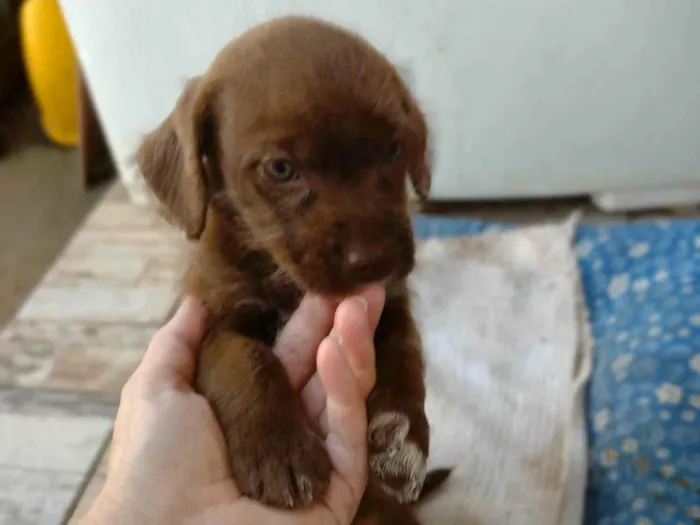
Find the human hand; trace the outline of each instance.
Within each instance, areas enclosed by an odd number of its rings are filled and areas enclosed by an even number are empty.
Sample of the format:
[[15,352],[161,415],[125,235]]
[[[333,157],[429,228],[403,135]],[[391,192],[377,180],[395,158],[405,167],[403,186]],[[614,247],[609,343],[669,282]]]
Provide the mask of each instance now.
[[384,290],[371,286],[362,292],[363,300],[347,299],[337,307],[328,300],[311,296],[306,297],[285,328],[275,349],[295,390],[299,392],[308,417],[324,437],[334,470],[328,490],[323,500],[307,509],[295,511],[271,509],[242,496],[231,479],[225,442],[209,403],[192,389],[196,360],[196,349],[201,342],[205,312],[194,299],[187,299],[170,322],[154,336],[141,364],[125,386],[115,425],[106,485],[86,518],[86,524],[235,523],[311,523],[345,525],[351,522],[365,487],[367,476],[367,443],[366,398],[375,382],[373,335],[384,302]]

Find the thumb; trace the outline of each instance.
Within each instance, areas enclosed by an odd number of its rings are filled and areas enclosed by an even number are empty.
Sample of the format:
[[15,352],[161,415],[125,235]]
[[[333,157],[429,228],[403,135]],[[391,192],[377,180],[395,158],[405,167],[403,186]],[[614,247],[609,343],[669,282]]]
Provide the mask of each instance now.
[[325,497],[326,504],[337,519],[338,523],[350,523],[358,507],[367,482],[368,469],[367,432],[367,424],[365,394],[358,381],[349,362],[346,349],[339,337],[331,335],[320,345],[317,358],[318,371],[327,394],[327,403],[326,407],[329,433],[326,439],[328,453],[334,468],[334,473]]
[[186,297],[169,322],[154,335],[145,354],[140,367],[144,379],[158,383],[162,381],[167,383],[183,381],[190,385],[193,381],[196,365],[196,353],[203,337],[206,315],[203,305],[196,299],[192,297]]

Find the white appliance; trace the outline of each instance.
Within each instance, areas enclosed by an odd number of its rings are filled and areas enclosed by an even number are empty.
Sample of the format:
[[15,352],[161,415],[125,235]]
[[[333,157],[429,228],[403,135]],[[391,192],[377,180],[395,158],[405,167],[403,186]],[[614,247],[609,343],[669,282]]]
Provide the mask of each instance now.
[[652,204],[689,204],[700,201],[700,6],[699,0],[433,0],[426,2],[390,0],[60,0],[121,177],[135,202],[146,201],[142,184],[131,158],[141,136],[167,116],[187,77],[202,72],[222,45],[245,29],[272,16],[290,13],[315,15],[357,30],[383,51],[403,70],[429,117],[434,136],[435,154],[433,198],[439,200],[501,199],[589,194],[603,207],[637,207]]

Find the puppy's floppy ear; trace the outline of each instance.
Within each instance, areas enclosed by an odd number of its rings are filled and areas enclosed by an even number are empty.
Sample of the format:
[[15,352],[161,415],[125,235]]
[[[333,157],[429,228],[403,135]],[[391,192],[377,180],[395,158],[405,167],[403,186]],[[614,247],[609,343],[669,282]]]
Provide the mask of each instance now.
[[420,126],[421,146],[416,148],[415,156],[409,166],[408,175],[411,181],[414,190],[420,201],[423,202],[427,200],[429,195],[432,179],[432,149],[429,142],[429,137],[426,125],[421,114]]
[[409,124],[418,140],[414,150],[422,152],[412,162],[409,168],[408,175],[414,190],[421,202],[427,200],[430,190],[432,179],[432,150],[429,143],[430,139],[426,118],[408,87],[416,84],[410,66],[405,65],[395,65],[395,73],[404,92],[402,99],[402,109],[409,120]]
[[410,93],[406,93],[402,100],[402,108],[407,120],[405,121],[412,133],[412,139],[410,147],[412,158],[408,164],[408,174],[414,190],[421,202],[427,200],[430,190],[432,179],[432,159],[431,136],[427,123],[427,119]]
[[136,158],[139,168],[147,183],[156,196],[167,209],[171,217],[187,234],[189,239],[198,239],[204,230],[209,197],[204,157],[207,153],[206,148],[211,146],[204,143],[211,140],[211,115],[209,110],[210,102],[208,94],[204,91],[202,77],[196,77],[189,80],[170,115],[153,131],[145,136],[136,154]]
[[432,178],[431,167],[431,158],[430,153],[426,151],[425,155],[416,162],[410,169],[409,175],[411,182],[416,194],[422,202],[427,200],[430,190]]

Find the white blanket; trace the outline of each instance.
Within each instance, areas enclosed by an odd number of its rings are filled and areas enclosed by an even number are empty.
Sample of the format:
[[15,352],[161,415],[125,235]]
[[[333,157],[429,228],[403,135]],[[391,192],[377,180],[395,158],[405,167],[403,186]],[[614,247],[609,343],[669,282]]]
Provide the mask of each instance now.
[[581,523],[586,469],[586,444],[581,391],[590,370],[591,347],[586,312],[580,293],[577,262],[571,245],[576,218],[563,224],[539,226],[508,233],[427,241],[418,248],[418,265],[411,279],[416,298],[415,306],[426,349],[428,393],[427,407],[432,436],[430,466],[457,466],[443,491],[423,506],[421,516],[425,525],[576,525]]

